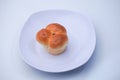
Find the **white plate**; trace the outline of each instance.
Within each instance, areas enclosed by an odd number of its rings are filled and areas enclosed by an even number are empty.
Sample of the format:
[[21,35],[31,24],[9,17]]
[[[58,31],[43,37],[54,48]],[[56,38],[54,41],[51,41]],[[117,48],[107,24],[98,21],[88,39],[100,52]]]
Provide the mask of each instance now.
[[[93,52],[95,47],[96,41],[95,31],[93,25],[90,20],[89,20],[84,16],[78,13],[72,12],[73,11],[59,10],[47,10],[45,11],[41,11],[32,15],[27,21],[24,26],[21,32],[20,41],[20,45],[21,55],[24,61],[31,66],[40,70],[48,72],[63,72],[75,69],[75,68],[79,67],[88,61],[91,56]],[[36,40],[36,33],[42,28],[47,27],[45,26],[51,23],[58,23],[62,25],[67,29],[69,41],[68,44],[66,51],[60,55],[56,56],[50,54],[42,47],[44,46],[39,45]]]

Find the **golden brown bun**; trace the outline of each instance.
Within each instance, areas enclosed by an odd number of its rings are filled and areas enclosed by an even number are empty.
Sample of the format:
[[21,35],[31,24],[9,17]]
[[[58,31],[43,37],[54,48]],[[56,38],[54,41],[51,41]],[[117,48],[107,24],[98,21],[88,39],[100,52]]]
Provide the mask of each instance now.
[[65,50],[68,40],[66,29],[61,25],[57,23],[51,23],[53,24],[49,24],[45,29],[41,29],[40,32],[39,30],[36,36],[37,41],[42,44],[44,45],[48,52],[54,55],[57,55],[61,53]]
[[49,44],[48,43],[48,40],[50,35],[50,31],[49,31],[45,29],[41,29],[37,34],[36,37],[37,41],[45,45]]

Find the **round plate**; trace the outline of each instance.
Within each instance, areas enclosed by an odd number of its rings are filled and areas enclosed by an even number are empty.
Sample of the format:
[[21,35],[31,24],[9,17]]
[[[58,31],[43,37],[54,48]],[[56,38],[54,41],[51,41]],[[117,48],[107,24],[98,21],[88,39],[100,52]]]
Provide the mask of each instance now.
[[[62,10],[47,10],[45,11],[41,11],[30,16],[30,17],[25,24],[21,32],[20,41],[20,47],[21,55],[24,61],[31,66],[40,70],[48,72],[63,72],[75,69],[75,68],[79,67],[88,61],[92,54],[95,47],[96,40],[95,31],[93,25],[90,20],[89,20],[84,16],[82,14],[70,11]],[[41,29],[46,27],[46,26],[51,23],[58,23],[62,25],[66,28],[69,40],[68,43],[67,48],[65,52],[59,55],[55,56],[50,54],[45,50],[43,46],[39,44],[36,40],[36,33]]]

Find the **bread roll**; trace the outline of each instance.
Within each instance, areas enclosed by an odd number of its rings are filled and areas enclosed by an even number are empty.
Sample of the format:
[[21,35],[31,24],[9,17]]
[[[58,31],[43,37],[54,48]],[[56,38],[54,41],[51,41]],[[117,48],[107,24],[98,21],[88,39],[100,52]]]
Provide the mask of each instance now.
[[65,51],[68,41],[67,32],[65,28],[61,25],[57,23],[54,23],[47,25],[45,29],[42,29],[37,32],[36,39],[39,43],[45,46],[46,50],[50,53],[54,55],[57,55],[63,52],[64,51]]

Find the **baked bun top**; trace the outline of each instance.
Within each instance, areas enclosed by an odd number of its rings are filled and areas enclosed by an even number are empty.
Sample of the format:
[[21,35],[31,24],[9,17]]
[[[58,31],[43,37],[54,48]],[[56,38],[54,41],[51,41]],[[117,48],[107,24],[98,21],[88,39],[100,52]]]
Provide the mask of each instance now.
[[53,24],[49,24],[46,28],[48,30],[52,32],[53,33],[59,33],[57,34],[61,33],[66,34],[66,29],[61,25],[57,23],[51,23]]
[[37,41],[45,45],[49,44],[48,43],[48,40],[50,36],[50,34],[51,34],[49,30],[43,29],[42,29],[37,33],[36,37]]
[[66,43],[68,40],[66,29],[61,25],[57,23],[53,23],[48,25],[47,26],[45,29],[41,29],[40,32],[39,30],[36,36],[37,41],[45,45],[46,46],[48,46],[52,48],[57,48],[62,47],[65,43],[66,45]]

